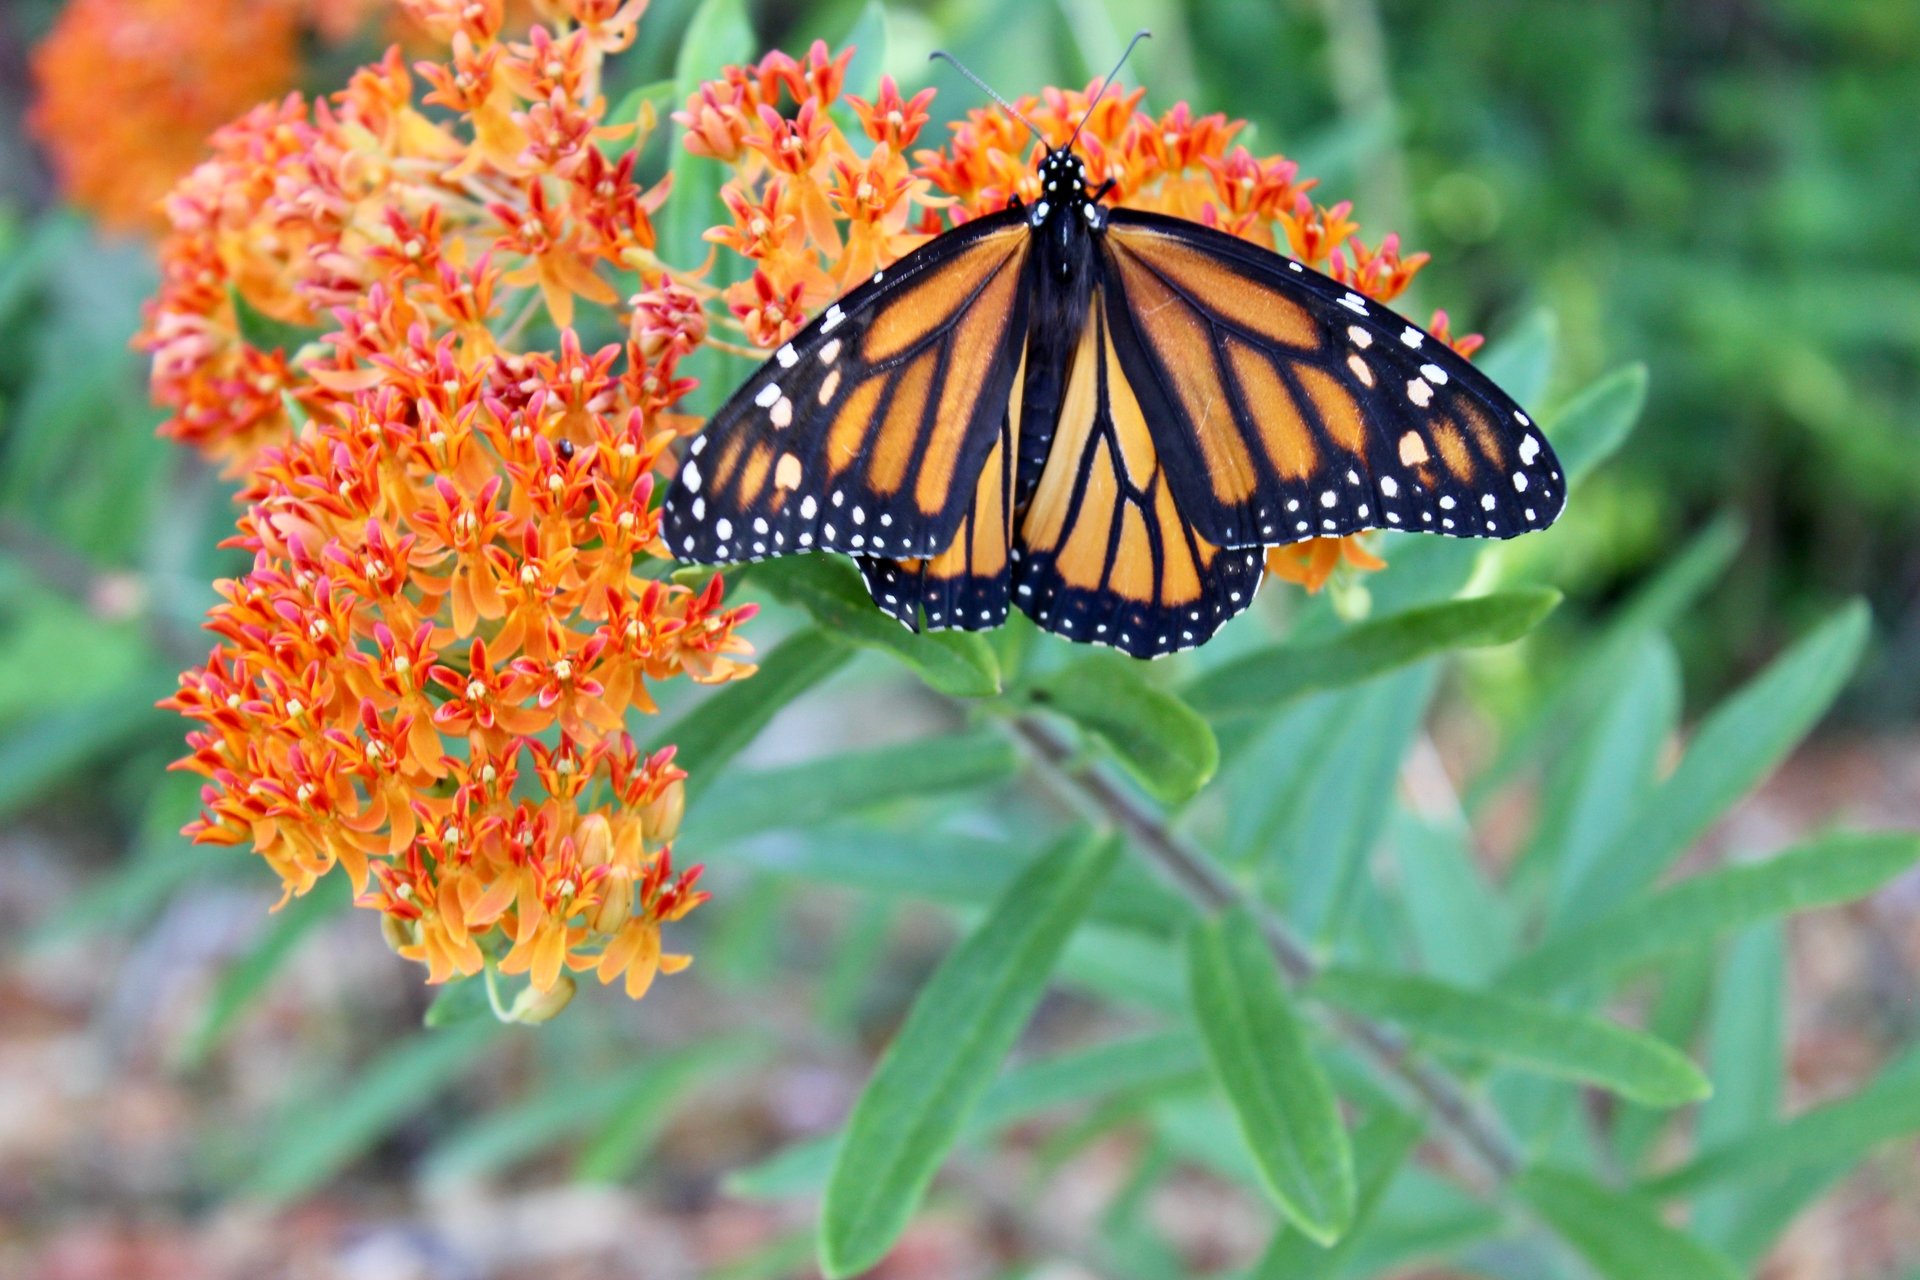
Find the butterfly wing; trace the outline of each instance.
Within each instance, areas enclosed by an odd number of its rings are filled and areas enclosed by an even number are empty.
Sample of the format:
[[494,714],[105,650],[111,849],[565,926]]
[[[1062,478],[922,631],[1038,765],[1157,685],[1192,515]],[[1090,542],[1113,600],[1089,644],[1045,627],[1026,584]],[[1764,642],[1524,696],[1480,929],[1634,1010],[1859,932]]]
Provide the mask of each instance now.
[[693,442],[665,502],[664,532],[670,550],[685,561],[712,563],[819,549],[907,557],[933,556],[948,547],[973,500],[976,480],[997,440],[1026,333],[1028,228],[1018,209],[971,221],[936,238],[834,303],[746,381]]
[[1250,604],[1262,578],[1263,554],[1259,548],[1225,548],[1197,531],[1186,517],[1138,389],[1137,375],[1113,341],[1109,318],[1119,309],[1105,290],[1097,288],[1065,388],[1050,451],[1020,522],[1012,576],[1016,601],[1041,627],[1071,639],[1109,645],[1136,657],[1151,657],[1198,645]]
[[1005,624],[1009,609],[1013,509],[1025,364],[1024,357],[1015,375],[999,433],[980,472],[969,507],[947,548],[930,557],[898,559],[865,556],[856,557],[866,586],[877,607],[910,628],[986,630]]
[[1538,429],[1516,403],[1450,347],[1393,312],[1296,262],[1198,223],[1136,211],[1114,210],[1100,257],[1103,283],[1112,294],[1113,344],[1130,373],[1179,506],[1199,533],[1223,547],[1275,545],[1384,527],[1502,539],[1547,526],[1565,504],[1560,466]]

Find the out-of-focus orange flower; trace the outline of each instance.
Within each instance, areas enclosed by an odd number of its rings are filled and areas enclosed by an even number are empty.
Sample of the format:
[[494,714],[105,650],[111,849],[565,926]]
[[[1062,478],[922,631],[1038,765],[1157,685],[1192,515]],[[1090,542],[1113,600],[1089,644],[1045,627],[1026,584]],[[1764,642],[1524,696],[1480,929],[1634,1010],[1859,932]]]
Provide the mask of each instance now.
[[253,106],[293,88],[299,74],[302,41],[310,34],[337,45],[392,8],[391,0],[71,0],[31,58],[35,89],[28,126],[47,147],[67,197],[116,231],[161,231],[166,224],[158,203],[173,183],[205,155],[209,133]]
[[[629,714],[654,710],[649,684],[681,674],[711,684],[751,673],[737,628],[753,610],[724,606],[718,577],[698,590],[666,581],[653,496],[657,469],[685,422],[673,407],[692,385],[675,367],[709,339],[706,287],[656,264],[649,218],[666,194],[635,183],[629,145],[611,157],[598,83],[601,59],[631,42],[643,4],[547,0],[555,20],[515,41],[503,33],[500,4],[413,0],[414,17],[448,42],[446,58],[417,68],[446,114],[427,116],[415,77],[395,51],[327,100],[262,106],[215,136],[215,154],[169,196],[164,283],[147,316],[155,395],[174,412],[165,431],[226,462],[242,480],[236,545],[253,553],[251,572],[222,584],[208,624],[219,645],[164,704],[199,722],[181,766],[206,777],[195,840],[254,848],[298,895],[338,867],[383,920],[388,941],[437,981],[480,972],[526,975],[533,995],[520,1015],[550,1017],[581,970],[639,994],[688,961],[663,950],[662,928],[702,902],[698,867],[676,872],[671,850],[685,799],[672,747],[642,753],[626,730]],[[625,340],[590,350],[567,325],[580,305],[613,310],[636,277]],[[554,350],[522,345],[529,321],[542,311],[560,332]],[[306,331],[292,344],[261,346],[262,316]]]
[[297,72],[302,7],[291,0],[72,0],[32,57],[37,93],[28,119],[32,130],[47,146],[67,195],[110,227],[126,230],[154,227],[158,198],[203,154],[207,133],[245,109],[290,87]]

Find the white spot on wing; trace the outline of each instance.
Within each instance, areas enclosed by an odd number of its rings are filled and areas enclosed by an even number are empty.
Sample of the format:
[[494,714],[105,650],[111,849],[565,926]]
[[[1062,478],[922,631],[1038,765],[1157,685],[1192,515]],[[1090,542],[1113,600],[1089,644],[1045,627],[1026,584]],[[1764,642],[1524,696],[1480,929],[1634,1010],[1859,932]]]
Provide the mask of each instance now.
[[769,408],[781,398],[782,392],[778,384],[770,382],[762,388],[755,398],[755,404],[762,408]]
[[701,474],[697,463],[690,460],[681,471],[681,480],[687,491],[697,493],[701,483]]
[[776,359],[782,368],[790,369],[798,362],[798,356],[793,344],[789,343],[782,346],[776,354]]

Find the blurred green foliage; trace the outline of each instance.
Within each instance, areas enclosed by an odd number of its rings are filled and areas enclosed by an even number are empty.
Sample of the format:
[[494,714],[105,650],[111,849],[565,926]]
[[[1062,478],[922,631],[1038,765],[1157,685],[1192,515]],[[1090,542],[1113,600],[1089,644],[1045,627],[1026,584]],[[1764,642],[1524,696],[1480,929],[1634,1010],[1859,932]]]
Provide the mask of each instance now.
[[[1525,1277],[1740,1275],[1802,1209],[1887,1139],[1920,1130],[1920,1072],[1910,1046],[1859,1093],[1786,1118],[1782,918],[1870,894],[1920,857],[1913,838],[1838,834],[1668,884],[1671,868],[1847,694],[1856,720],[1912,715],[1920,671],[1920,303],[1913,120],[1920,117],[1920,8],[1900,0],[1701,5],[1263,3],[1258,0],[749,4],[752,38],[722,0],[656,0],[640,48],[620,63],[610,101],[714,70],[706,51],[864,36],[856,77],[939,83],[944,118],[977,100],[924,56],[946,46],[1010,95],[1098,74],[1135,26],[1156,31],[1132,68],[1156,107],[1181,98],[1254,121],[1257,147],[1288,152],[1364,219],[1435,255],[1407,309],[1441,306],[1494,336],[1486,361],[1539,412],[1581,484],[1561,529],[1510,547],[1386,538],[1389,569],[1355,590],[1245,620],[1182,666],[1123,664],[1031,634],[923,638],[874,622],[849,574],[823,561],[764,567],[743,588],[764,601],[762,672],[640,730],[679,744],[698,788],[681,845],[713,866],[719,900],[688,925],[701,981],[744,1027],[672,1041],[623,1003],[589,998],[542,1032],[496,1028],[478,982],[452,987],[398,1044],[322,1045],[267,1134],[209,1133],[200,1175],[211,1193],[296,1199],[424,1115],[430,1180],[486,1176],[560,1149],[582,1179],[644,1179],[646,1153],[693,1088],[763,1064],[769,987],[848,1051],[899,1030],[845,1131],[794,1145],[731,1177],[738,1196],[823,1199],[823,1256],[845,1274],[885,1252],[941,1166],[1026,1119],[1073,1109],[1051,1157],[1121,1125],[1145,1134],[1135,1183],[1111,1204],[1096,1261],[1117,1276],[1180,1275],[1135,1204],[1177,1163],[1200,1165],[1272,1210],[1273,1242],[1246,1276],[1367,1275],[1418,1259]],[[120,854],[34,941],[142,927],[192,877],[265,878],[249,857],[187,849],[175,835],[194,790],[162,773],[182,726],[149,707],[203,645],[192,629],[234,556],[215,547],[232,519],[225,484],[153,437],[138,359],[125,348],[153,272],[142,245],[100,243],[24,164],[0,174],[0,815],[79,822]],[[917,739],[756,768],[735,761],[784,708],[912,686],[938,728]],[[1469,1195],[1411,1156],[1418,1134],[1456,1145],[1463,1130],[1352,1030],[1357,1016],[1460,1091],[1500,1141],[1510,1195]],[[345,900],[316,894],[263,930],[212,989],[179,1058],[212,1062],[286,961]],[[1408,798],[1401,780],[1433,773],[1427,717],[1443,697],[1481,712],[1490,751],[1456,796]],[[1050,983],[1104,1010],[1122,1033],[1001,1068],[1001,1061]],[[965,938],[915,994],[885,972],[896,924],[923,903]],[[512,1037],[532,1063],[520,1095],[484,1112],[450,1104],[485,1048]],[[1478,824],[1517,786],[1538,797],[1512,870],[1497,881],[1482,865]],[[1164,869],[1185,850],[1210,869],[1177,895],[1061,808],[1063,794]],[[2,14],[9,58],[56,8],[45,0]],[[695,184],[716,178],[661,148],[647,162]],[[666,253],[697,258],[692,222],[667,228]],[[1698,725],[1672,772],[1661,771],[1682,723]],[[1661,1210],[1691,1207],[1685,1235]],[[798,928],[803,903],[830,926]]]

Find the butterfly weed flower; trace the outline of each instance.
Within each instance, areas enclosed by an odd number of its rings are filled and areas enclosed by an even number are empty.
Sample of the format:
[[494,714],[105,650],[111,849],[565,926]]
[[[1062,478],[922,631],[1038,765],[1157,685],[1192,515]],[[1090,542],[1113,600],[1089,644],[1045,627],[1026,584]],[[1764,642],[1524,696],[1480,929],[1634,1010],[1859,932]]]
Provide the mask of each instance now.
[[[847,56],[816,42],[802,62],[778,53],[700,86],[677,114],[688,148],[733,170],[722,192],[732,223],[708,232],[708,240],[752,263],[752,275],[725,291],[733,319],[753,345],[770,349],[790,339],[821,307],[939,232],[1020,201],[1042,200],[1040,157],[1073,134],[1091,185],[1112,184],[1112,203],[1198,222],[1295,257],[1368,299],[1388,304],[1404,292],[1429,255],[1402,252],[1397,235],[1364,241],[1350,202],[1316,202],[1316,183],[1284,156],[1260,156],[1237,141],[1246,123],[1179,103],[1158,114],[1147,111],[1144,89],[1103,93],[1100,79],[1081,89],[1048,88],[1013,105],[1045,135],[1036,140],[1019,120],[997,105],[973,109],[952,126],[944,146],[919,146],[933,90],[905,99],[890,77],[871,101],[847,94],[857,132],[842,131],[828,110],[841,92]],[[1318,592],[1343,565],[1359,572],[1385,567],[1360,535],[1306,539],[1268,552],[1267,572]],[[1478,336],[1452,340],[1443,311],[1434,315],[1432,334],[1465,356],[1479,345]]]
[[[669,747],[644,751],[626,729],[633,714],[654,711],[651,684],[678,676],[715,684],[751,673],[738,629],[753,609],[726,605],[718,577],[697,589],[667,581],[653,496],[662,459],[683,429],[681,363],[709,340],[711,289],[656,262],[651,219],[667,194],[634,178],[635,128],[610,126],[598,87],[603,58],[631,44],[644,4],[551,0],[552,22],[508,36],[500,3],[412,0],[412,17],[443,42],[443,55],[410,67],[395,50],[327,99],[262,105],[215,135],[214,153],[169,196],[164,279],[141,340],[153,354],[153,393],[173,413],[163,429],[237,475],[242,513],[230,544],[252,554],[251,571],[223,583],[207,624],[218,644],[165,704],[197,722],[182,767],[205,777],[196,841],[254,848],[295,896],[331,873],[351,880],[360,905],[381,912],[386,939],[437,983],[473,973],[526,975],[528,993],[509,1013],[532,1021],[555,1012],[583,970],[636,996],[687,959],[664,950],[662,930],[707,897],[673,855],[686,778]],[[568,325],[588,306],[615,314],[622,338],[592,348]],[[536,317],[559,332],[553,348],[525,343]]]

